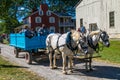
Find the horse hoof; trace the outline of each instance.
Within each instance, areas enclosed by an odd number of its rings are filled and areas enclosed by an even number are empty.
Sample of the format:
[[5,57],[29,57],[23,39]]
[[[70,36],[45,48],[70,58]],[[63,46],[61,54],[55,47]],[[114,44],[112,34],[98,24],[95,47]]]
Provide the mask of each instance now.
[[86,70],[86,72],[90,72],[90,70]]
[[86,71],[88,72],[93,71],[93,69],[89,69],[89,70]]
[[69,70],[69,73],[73,73],[73,70]]
[[54,69],[53,66],[50,66],[50,69]]
[[57,69],[59,67],[56,66],[54,67],[53,68],[53,69]]
[[92,67],[90,70],[91,71],[93,71]]
[[63,71],[63,74],[67,74],[67,72],[65,71]]

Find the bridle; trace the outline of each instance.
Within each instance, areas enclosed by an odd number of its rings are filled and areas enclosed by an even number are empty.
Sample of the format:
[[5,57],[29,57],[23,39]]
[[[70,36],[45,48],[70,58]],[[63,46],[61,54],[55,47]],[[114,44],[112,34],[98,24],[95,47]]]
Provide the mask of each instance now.
[[[109,37],[105,31],[100,31],[100,34],[99,32],[98,37],[97,41],[98,41],[96,45],[93,44],[93,42],[92,37],[88,35],[87,37],[88,45],[97,52],[102,51],[104,47],[106,42],[109,42],[109,38],[108,40]],[[101,46],[99,45],[99,41],[101,38],[102,42],[100,42],[102,45]]]
[[105,31],[102,31],[100,35],[100,37],[103,43],[109,41],[108,39],[109,37]]

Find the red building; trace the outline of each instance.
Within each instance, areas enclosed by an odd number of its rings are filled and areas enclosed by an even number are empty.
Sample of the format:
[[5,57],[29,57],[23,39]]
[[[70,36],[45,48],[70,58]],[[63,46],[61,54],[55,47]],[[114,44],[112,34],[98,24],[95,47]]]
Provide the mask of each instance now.
[[32,28],[36,29],[37,30],[43,25],[41,24],[45,24],[47,28],[48,28],[50,32],[58,32],[62,33],[67,32],[70,28],[74,28],[75,27],[75,23],[76,22],[72,21],[71,17],[72,18],[71,16],[67,15],[64,13],[60,14],[62,13],[57,13],[53,12],[48,9],[48,5],[46,4],[41,4],[39,10],[31,12],[33,13],[27,17],[23,19],[23,23],[26,24],[27,24]]

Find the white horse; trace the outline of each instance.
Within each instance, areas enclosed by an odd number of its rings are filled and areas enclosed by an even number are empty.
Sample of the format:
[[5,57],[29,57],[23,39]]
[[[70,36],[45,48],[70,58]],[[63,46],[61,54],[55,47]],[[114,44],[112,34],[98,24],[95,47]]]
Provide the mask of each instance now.
[[81,33],[77,31],[73,30],[71,30],[71,31],[61,35],[62,34],[56,33],[50,34],[47,36],[46,43],[47,49],[49,53],[50,67],[50,68],[55,69],[53,68],[57,68],[56,63],[56,55],[61,53],[62,54],[63,66],[63,73],[66,74],[67,74],[66,69],[66,59],[67,55],[69,59],[68,63],[69,61],[70,72],[73,72],[72,67],[73,67],[72,62],[73,64],[73,60],[72,60],[74,55],[74,51],[77,50],[79,44],[81,44],[81,49],[85,52],[83,53],[87,53],[88,52],[88,48],[87,43],[85,43],[81,36]]
[[[94,70],[92,69],[91,64],[92,62],[93,53],[96,51],[97,52],[99,51],[99,43],[102,43],[102,45],[108,47],[110,46],[109,37],[108,35],[107,32],[100,30],[93,31],[88,34],[87,34],[87,43],[88,43],[89,47],[88,47],[88,53],[87,54],[85,54],[85,59],[88,60],[85,63],[86,64],[86,69],[87,69],[87,71],[91,71],[91,70]],[[89,63],[89,65],[88,64]],[[88,67],[89,66],[89,67]]]

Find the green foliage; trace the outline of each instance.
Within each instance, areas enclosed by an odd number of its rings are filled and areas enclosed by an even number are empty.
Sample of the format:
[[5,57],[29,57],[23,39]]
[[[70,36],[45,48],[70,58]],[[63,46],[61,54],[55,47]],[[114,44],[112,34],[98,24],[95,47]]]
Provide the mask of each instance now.
[[72,15],[75,15],[75,10],[74,6],[80,1],[78,0],[48,0],[50,5],[50,10],[60,12],[64,12],[68,13]]
[[27,67],[14,65],[5,60],[1,58],[1,55],[0,57],[0,80],[46,80],[42,77],[40,77],[33,73],[29,71],[28,72],[25,68]]
[[2,31],[0,33],[11,33],[9,32],[14,30],[12,29],[18,25],[20,25],[20,24],[17,19],[16,14],[17,16],[18,6],[22,0],[17,0],[17,3],[16,0],[0,0],[0,15],[1,13],[0,18],[1,22],[0,23],[0,28]]

